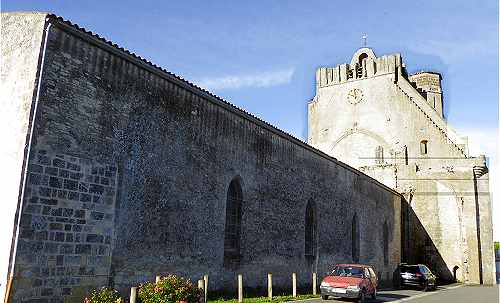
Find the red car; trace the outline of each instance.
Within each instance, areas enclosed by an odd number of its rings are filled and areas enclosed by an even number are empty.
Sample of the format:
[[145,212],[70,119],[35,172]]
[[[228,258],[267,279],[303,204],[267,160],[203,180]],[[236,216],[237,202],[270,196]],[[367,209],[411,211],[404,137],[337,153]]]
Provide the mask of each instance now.
[[378,281],[376,274],[372,267],[367,265],[355,264],[339,264],[334,266],[333,270],[325,277],[321,283],[320,287],[322,299],[325,300],[330,296],[346,298],[355,298],[364,303],[367,296],[369,296],[373,299],[376,299]]

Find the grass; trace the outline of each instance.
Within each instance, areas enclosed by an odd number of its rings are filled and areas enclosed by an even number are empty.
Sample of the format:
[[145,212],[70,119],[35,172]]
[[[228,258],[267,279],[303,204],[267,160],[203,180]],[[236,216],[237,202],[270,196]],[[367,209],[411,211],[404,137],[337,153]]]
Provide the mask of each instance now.
[[[267,296],[259,297],[244,298],[243,301],[246,303],[273,303],[286,302],[314,298],[318,298],[321,296],[317,295],[308,294],[306,295],[297,295],[297,297],[293,297],[292,295],[280,296],[275,296],[271,299],[270,300]],[[238,303],[238,299],[227,299],[222,298],[218,299],[212,300],[207,300],[208,302],[206,303]]]

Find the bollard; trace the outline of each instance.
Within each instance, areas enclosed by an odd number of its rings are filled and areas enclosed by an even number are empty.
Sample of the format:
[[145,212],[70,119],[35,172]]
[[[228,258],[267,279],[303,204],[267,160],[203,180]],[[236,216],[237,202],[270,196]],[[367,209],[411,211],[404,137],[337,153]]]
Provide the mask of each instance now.
[[[201,280],[198,280],[198,287],[203,293],[204,291],[204,285],[205,283],[203,279],[199,279]],[[205,302],[204,300],[203,302]]]
[[208,276],[207,274],[203,276],[204,284],[204,297],[205,301],[203,302],[207,302],[208,296]]
[[271,299],[272,299],[272,273],[268,273],[268,298]]
[[136,303],[137,287],[132,287],[130,293],[130,303]]
[[313,282],[312,280],[313,290],[313,295],[316,295],[317,293],[317,276],[316,272],[313,272],[312,274],[312,278]]
[[157,275],[159,276],[156,276],[155,283],[158,283],[160,281],[161,277],[162,276]]
[[238,301],[239,303],[243,302],[243,287],[242,274],[238,274]]
[[292,273],[292,279],[293,293],[293,297],[296,297],[297,295],[296,286],[297,288],[296,279],[296,273]]

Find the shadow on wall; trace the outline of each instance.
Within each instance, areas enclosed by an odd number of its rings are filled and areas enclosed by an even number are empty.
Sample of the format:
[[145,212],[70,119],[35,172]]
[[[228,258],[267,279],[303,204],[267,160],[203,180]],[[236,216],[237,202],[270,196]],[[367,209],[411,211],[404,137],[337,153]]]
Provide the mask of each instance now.
[[[453,272],[451,272],[440,253],[419,219],[416,214],[407,201],[403,199],[401,208],[402,212],[402,262],[410,264],[426,264],[430,269],[438,278],[437,283],[440,284],[447,284],[455,282],[457,279],[457,271],[460,269],[458,265],[454,265]],[[399,277],[398,272],[394,272],[394,277]]]

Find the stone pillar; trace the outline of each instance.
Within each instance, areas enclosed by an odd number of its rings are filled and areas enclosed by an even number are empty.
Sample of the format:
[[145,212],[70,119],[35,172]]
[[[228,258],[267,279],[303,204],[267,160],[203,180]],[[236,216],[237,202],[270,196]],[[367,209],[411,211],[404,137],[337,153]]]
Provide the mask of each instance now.
[[481,156],[483,160],[484,165],[474,166],[473,170],[474,174],[474,180],[476,207],[477,237],[479,249],[480,283],[489,285],[496,284],[495,269],[495,263],[493,243],[492,222],[492,211],[489,187],[489,176],[488,169],[485,164],[484,156]]

